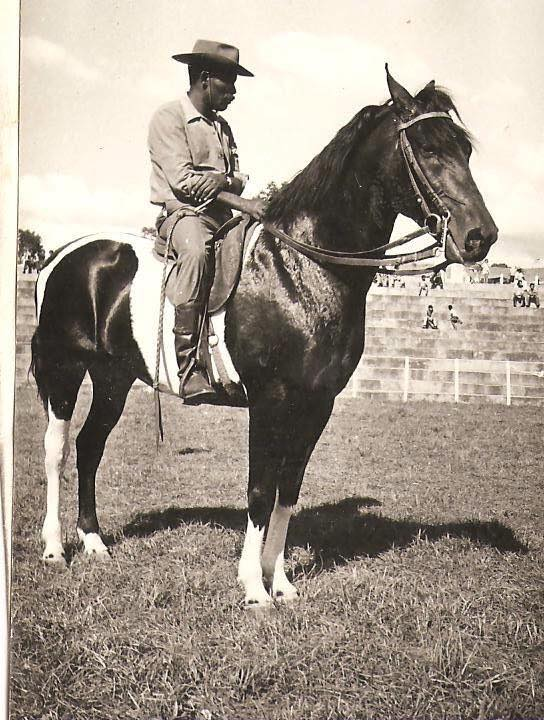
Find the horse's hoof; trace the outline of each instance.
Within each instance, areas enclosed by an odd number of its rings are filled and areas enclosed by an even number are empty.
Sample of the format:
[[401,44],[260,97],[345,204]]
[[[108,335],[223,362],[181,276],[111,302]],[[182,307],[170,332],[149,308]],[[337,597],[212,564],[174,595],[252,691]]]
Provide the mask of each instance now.
[[50,552],[44,552],[42,559],[44,566],[51,569],[56,570],[65,570],[68,566],[64,552],[60,553]]
[[254,592],[246,594],[244,601],[244,608],[250,610],[256,610],[266,608],[273,608],[273,600],[263,587],[261,592]]
[[99,534],[97,533],[85,533],[78,528],[77,532],[80,539],[84,546],[85,555],[94,560],[110,560],[111,558],[109,550],[103,542]]
[[284,604],[291,603],[296,601],[300,599],[298,591],[294,588],[287,589],[279,589],[275,591],[273,595],[274,599],[277,603]]

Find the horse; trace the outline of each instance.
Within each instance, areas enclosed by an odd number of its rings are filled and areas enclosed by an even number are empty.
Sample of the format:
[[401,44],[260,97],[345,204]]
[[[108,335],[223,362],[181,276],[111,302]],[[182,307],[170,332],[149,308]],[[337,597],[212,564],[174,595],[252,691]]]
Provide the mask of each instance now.
[[[343,390],[363,354],[366,296],[377,270],[389,262],[385,253],[400,241],[388,242],[398,213],[407,216],[442,242],[442,265],[452,262],[473,263],[483,259],[499,233],[468,168],[473,144],[449,93],[432,81],[413,97],[385,68],[390,100],[361,109],[311,162],[270,200],[265,212],[264,227],[244,265],[236,291],[227,304],[224,317],[225,343],[246,391],[249,414],[249,473],[247,495],[247,528],[238,567],[238,579],[243,587],[245,605],[260,607],[296,599],[298,593],[285,572],[285,543],[290,518],[297,502],[307,463],[330,417],[336,396]],[[42,530],[45,564],[66,564],[59,517],[59,483],[68,452],[70,420],[85,373],[89,372],[93,389],[92,405],[76,441],[79,502],[77,533],[87,555],[110,557],[102,538],[96,513],[95,478],[108,436],[121,416],[129,389],[137,379],[153,386],[153,363],[143,346],[140,310],[160,288],[150,287],[142,245],[123,238],[100,236],[70,244],[51,257],[39,276],[37,289],[39,322],[32,340],[32,370],[49,420],[44,439],[47,486],[47,508]]]

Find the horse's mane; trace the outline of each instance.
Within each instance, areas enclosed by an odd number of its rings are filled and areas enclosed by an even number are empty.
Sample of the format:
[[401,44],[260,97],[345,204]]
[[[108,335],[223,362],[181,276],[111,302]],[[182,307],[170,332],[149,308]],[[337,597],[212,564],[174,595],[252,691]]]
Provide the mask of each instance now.
[[324,211],[329,207],[334,208],[338,202],[338,196],[342,186],[341,180],[348,165],[353,152],[359,144],[374,128],[387,110],[386,105],[380,106],[368,106],[359,111],[348,124],[341,128],[333,139],[312,161],[277,193],[271,199],[265,215],[267,221],[285,220],[295,217],[299,212],[317,210]]
[[[367,106],[357,113],[350,122],[340,129],[331,142],[300,172],[278,192],[272,197],[266,210],[265,219],[270,222],[290,221],[299,213],[317,211],[326,214],[328,210],[336,211],[341,203],[345,176],[354,151],[372,131],[390,109],[391,100],[382,105]],[[414,97],[423,112],[453,112],[461,122],[460,116],[450,94],[445,88],[438,87],[430,83]],[[427,123],[424,130],[429,139],[446,149],[460,142],[468,143],[472,148],[472,138],[466,129],[456,123]],[[359,176],[358,181],[364,184],[364,178]]]

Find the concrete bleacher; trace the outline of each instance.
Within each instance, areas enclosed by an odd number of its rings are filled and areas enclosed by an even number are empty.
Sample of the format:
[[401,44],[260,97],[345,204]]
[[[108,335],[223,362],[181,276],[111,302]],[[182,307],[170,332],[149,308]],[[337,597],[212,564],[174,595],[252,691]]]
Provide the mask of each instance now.
[[[368,296],[367,307],[365,353],[342,397],[370,396],[387,399],[421,399],[456,402],[486,401],[513,404],[544,403],[544,309],[512,307],[512,285],[446,283],[444,290],[431,290],[428,296],[419,297],[417,286],[413,285],[403,288],[381,288],[374,286]],[[428,304],[433,304],[438,330],[422,329],[423,318]],[[455,329],[449,321],[448,304],[464,322]]]
[[[486,401],[512,404],[544,402],[544,307],[538,310],[512,307],[512,285],[474,285],[447,283],[444,290],[432,290],[427,297],[417,297],[417,286],[412,284],[405,288],[380,288],[373,286],[368,296],[367,309],[365,354],[341,397],[373,397],[387,399],[421,399],[458,402]],[[35,327],[34,290],[36,275],[18,275],[16,383],[26,382],[30,359],[30,340]],[[428,303],[434,306],[438,330],[423,330],[421,326]],[[450,326],[447,305],[451,304],[464,323],[456,330]]]
[[37,276],[35,273],[29,274],[22,274],[18,267],[17,290],[16,340],[16,385],[26,381],[31,358],[30,347],[30,341],[36,325],[35,309],[34,302],[34,289]]

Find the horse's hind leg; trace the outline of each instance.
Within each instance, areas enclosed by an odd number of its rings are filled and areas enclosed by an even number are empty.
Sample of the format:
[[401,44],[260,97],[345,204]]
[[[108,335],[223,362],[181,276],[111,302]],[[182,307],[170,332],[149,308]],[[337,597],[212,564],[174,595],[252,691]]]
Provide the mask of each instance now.
[[89,414],[76,440],[79,495],[79,512],[77,524],[77,532],[87,554],[105,558],[109,556],[108,551],[101,538],[96,512],[95,483],[96,473],[103,454],[106,441],[111,431],[117,423],[123,411],[128,392],[135,379],[135,374],[124,364],[111,359],[92,366],[89,370],[93,383],[93,398]]
[[46,514],[42,528],[42,539],[44,543],[43,561],[49,565],[66,565],[65,554],[62,542],[62,533],[60,519],[60,483],[69,452],[69,428],[78,392],[85,373],[85,365],[80,362],[53,363],[47,373],[42,373],[40,378],[42,395],[47,401],[48,424],[44,439],[45,457],[45,467],[47,483],[47,497]]

